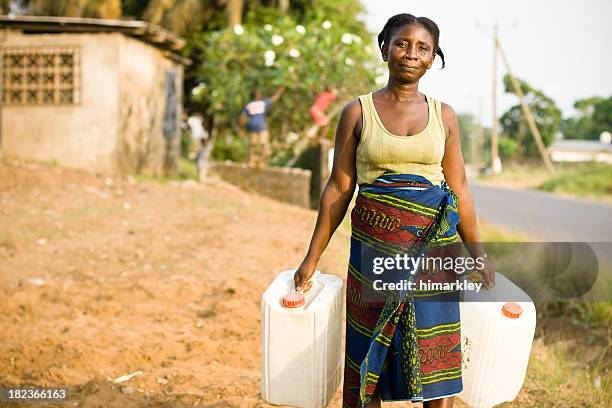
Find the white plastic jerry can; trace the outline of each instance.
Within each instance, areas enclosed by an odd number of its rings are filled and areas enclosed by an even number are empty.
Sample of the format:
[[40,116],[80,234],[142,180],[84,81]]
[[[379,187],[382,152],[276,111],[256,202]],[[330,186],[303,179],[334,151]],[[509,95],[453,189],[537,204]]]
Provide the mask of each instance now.
[[271,404],[284,405],[302,408],[322,408],[327,406],[340,384],[343,360],[341,344],[342,315],[343,303],[342,291],[343,283],[339,277],[317,272],[312,277],[313,286],[303,295],[296,292],[293,277],[296,270],[287,270],[278,274],[262,296],[261,303],[262,341],[262,360],[261,393],[264,400]]
[[[462,370],[463,390],[458,397],[472,408],[489,408],[501,403],[514,400],[521,388],[525,378],[536,325],[536,310],[531,298],[520,288],[500,273],[496,271],[496,281],[494,289],[488,291],[483,288],[480,293],[467,293],[460,305],[461,321],[463,372]],[[510,301],[499,301],[507,298]]]

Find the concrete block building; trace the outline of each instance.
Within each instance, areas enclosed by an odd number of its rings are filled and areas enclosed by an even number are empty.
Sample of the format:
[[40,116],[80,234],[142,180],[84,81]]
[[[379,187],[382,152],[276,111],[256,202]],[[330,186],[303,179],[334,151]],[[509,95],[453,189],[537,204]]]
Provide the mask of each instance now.
[[0,16],[0,46],[2,78],[0,117],[0,151],[2,155],[57,163],[63,166],[85,169],[104,174],[139,173],[153,175],[170,174],[177,171],[180,152],[180,121],[184,64],[190,62],[179,54],[186,41],[170,32],[147,22],[60,17]]

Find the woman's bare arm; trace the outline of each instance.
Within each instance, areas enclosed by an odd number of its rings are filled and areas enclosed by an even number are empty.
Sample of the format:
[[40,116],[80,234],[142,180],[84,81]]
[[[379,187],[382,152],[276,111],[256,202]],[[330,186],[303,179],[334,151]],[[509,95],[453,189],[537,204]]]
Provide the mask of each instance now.
[[[458,226],[458,232],[464,244],[473,257],[485,257],[484,249],[481,241],[472,194],[467,181],[464,162],[461,150],[459,125],[455,112],[449,105],[442,103],[442,116],[447,136],[444,155],[442,162],[442,167],[445,178],[449,186],[455,193],[458,199],[458,208],[460,219]],[[492,271],[484,270],[485,282],[488,287],[494,283],[494,276],[491,276]]]
[[353,195],[356,185],[356,176],[355,159],[358,142],[357,138],[361,129],[361,106],[357,99],[346,105],[340,116],[338,125],[336,130],[333,166],[330,177],[321,195],[319,210],[314,230],[307,253],[300,266],[296,272],[294,278],[296,289],[300,291],[307,291],[311,285],[308,281],[316,269],[317,264],[332,236],[344,217]]

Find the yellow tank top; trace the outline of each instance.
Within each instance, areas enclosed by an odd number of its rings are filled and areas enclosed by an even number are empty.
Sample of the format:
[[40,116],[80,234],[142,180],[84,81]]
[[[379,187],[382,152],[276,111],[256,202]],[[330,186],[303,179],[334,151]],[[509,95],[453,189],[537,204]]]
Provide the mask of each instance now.
[[386,171],[415,174],[425,177],[434,184],[438,184],[444,180],[441,164],[444,153],[446,136],[441,113],[441,102],[426,95],[428,106],[428,122],[424,130],[415,135],[407,136],[394,135],[385,128],[374,106],[372,92],[368,94],[359,96],[362,109],[362,134],[356,152],[357,184],[370,183]]

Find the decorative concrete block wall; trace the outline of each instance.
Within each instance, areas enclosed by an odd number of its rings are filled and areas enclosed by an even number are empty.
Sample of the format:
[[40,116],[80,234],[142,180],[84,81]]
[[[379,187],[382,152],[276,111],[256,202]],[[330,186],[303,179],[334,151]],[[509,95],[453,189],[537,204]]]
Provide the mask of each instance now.
[[271,167],[260,169],[247,167],[245,163],[235,163],[230,161],[218,162],[211,162],[209,174],[220,178],[241,188],[246,191],[252,191],[274,199],[307,208],[310,208],[311,171],[297,168]]

